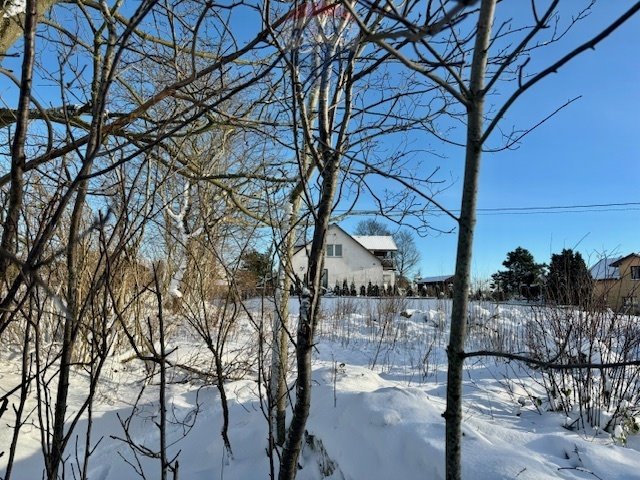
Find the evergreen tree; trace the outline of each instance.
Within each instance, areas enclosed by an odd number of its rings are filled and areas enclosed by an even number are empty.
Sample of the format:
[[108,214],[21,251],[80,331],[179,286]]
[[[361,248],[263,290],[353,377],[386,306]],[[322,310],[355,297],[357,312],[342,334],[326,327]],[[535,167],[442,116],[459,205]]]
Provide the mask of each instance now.
[[570,249],[563,249],[561,253],[552,255],[551,260],[548,278],[547,287],[548,296],[551,301],[559,304],[578,305],[583,305],[591,299],[592,289],[592,280],[584,260],[579,252],[574,252]]
[[518,246],[515,250],[508,253],[506,259],[502,264],[506,269],[506,271],[500,271],[492,275],[494,286],[497,290],[505,294],[506,298],[521,295],[528,299],[536,296],[539,289],[533,288],[545,271],[546,265],[536,263],[533,256],[528,250]]
[[250,296],[258,294],[263,288],[266,295],[273,290],[274,275],[272,267],[272,257],[270,253],[266,253],[260,252],[254,249],[251,249],[243,253],[241,260],[241,267],[236,273],[236,283],[244,296]]

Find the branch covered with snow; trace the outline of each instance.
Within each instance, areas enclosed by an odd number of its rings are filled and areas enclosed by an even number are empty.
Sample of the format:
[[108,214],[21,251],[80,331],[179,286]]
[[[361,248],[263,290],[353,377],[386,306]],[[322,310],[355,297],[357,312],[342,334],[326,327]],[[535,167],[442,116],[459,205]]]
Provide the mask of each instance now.
[[3,18],[10,18],[17,15],[25,13],[26,9],[26,0],[9,0],[1,6],[3,11],[4,9]]

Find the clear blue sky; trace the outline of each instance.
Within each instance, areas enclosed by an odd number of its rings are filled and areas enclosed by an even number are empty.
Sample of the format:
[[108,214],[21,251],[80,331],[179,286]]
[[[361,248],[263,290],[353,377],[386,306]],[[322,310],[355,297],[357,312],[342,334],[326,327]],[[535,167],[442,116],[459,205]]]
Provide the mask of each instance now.
[[[571,98],[582,94],[581,98],[525,138],[517,150],[484,155],[479,193],[479,208],[498,208],[579,205],[640,202],[640,149],[637,144],[640,136],[640,17],[636,16],[592,51],[587,52],[520,98],[502,125],[507,131],[513,126],[524,128],[535,124]],[[508,251],[520,246],[529,249],[539,262],[548,262],[551,254],[566,248],[578,248],[589,264],[595,263],[596,256],[604,251],[622,254],[640,250],[640,211],[639,206],[626,208],[615,207],[596,212],[501,215],[479,215],[474,249],[473,276],[484,279],[499,269]],[[535,53],[529,66],[530,70],[549,64],[602,28],[633,3],[628,0],[597,2],[593,14],[578,24],[563,42]],[[442,144],[431,138],[419,138],[425,144],[411,146],[432,149],[447,156],[443,159],[429,158],[429,168],[438,165],[441,169],[441,178],[452,180],[452,187],[436,198],[448,208],[459,209],[462,178],[463,151]],[[423,257],[420,272],[424,276],[454,273],[456,234],[433,234],[417,239]],[[499,4],[497,13],[503,17],[529,7],[529,2],[507,0]],[[15,89],[3,77],[0,81],[0,97],[10,104],[15,98]],[[455,223],[440,216],[436,222],[441,229],[453,229]],[[346,219],[341,225],[349,232],[363,217]],[[243,24],[234,29],[242,36],[249,33],[249,25]],[[560,2],[562,7],[574,7],[585,2],[573,1]],[[39,82],[38,91],[41,100],[49,94]],[[4,63],[19,70],[18,61],[8,58]],[[500,143],[495,134],[489,145]],[[371,208],[364,202],[357,208]],[[242,16],[239,20],[254,25]]]
[[[479,208],[581,205],[640,202],[640,55],[640,17],[636,16],[592,51],[588,51],[525,95],[510,112],[503,126],[507,130],[514,126],[521,128],[537,123],[569,99],[578,95],[582,97],[525,138],[518,149],[483,156],[479,197]],[[582,253],[589,265],[595,263],[596,256],[606,251],[622,254],[640,250],[640,205],[633,207],[612,207],[596,212],[501,215],[478,215],[472,272],[476,278],[485,278],[500,269],[507,252],[519,246],[530,249],[537,261],[548,263],[551,255],[565,248],[575,248]],[[550,47],[532,60],[531,67],[548,64],[585,39],[588,32],[599,32],[607,21],[618,16],[631,2],[600,2],[593,14],[579,25],[566,41]],[[434,234],[417,240],[423,256],[420,272],[424,276],[454,273],[457,234],[442,235]],[[445,179],[449,174],[455,185],[437,198],[449,208],[459,208],[462,177],[462,152],[432,142],[431,147],[445,151],[448,158],[439,162]],[[342,223],[347,230],[352,229],[359,219],[353,218]],[[441,227],[454,228],[454,223],[441,218]],[[492,145],[500,140],[494,135]]]

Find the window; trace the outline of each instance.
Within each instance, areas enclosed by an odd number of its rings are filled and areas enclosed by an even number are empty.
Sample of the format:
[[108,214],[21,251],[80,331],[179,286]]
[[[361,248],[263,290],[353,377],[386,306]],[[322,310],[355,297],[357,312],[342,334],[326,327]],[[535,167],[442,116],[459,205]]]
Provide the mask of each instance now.
[[631,266],[631,278],[634,280],[640,280],[640,266]]
[[342,257],[342,245],[340,244],[327,244],[326,251],[326,256],[329,257]]
[[334,245],[332,244],[328,244],[326,247],[326,255],[329,257],[333,257],[334,255]]

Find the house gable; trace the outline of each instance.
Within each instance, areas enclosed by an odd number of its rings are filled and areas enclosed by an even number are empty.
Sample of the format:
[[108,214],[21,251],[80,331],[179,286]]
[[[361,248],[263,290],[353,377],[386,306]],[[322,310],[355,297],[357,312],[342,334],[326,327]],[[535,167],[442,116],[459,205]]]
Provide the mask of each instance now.
[[[391,242],[388,241],[384,242],[384,246],[392,246],[392,248],[383,250],[398,250],[392,237],[374,236],[353,236],[348,233],[337,224],[329,224],[327,234],[326,245],[347,244],[351,247],[360,251],[364,254],[367,254],[380,263],[380,259],[371,250],[382,250],[378,249],[368,248],[367,245],[375,243],[375,246],[381,246],[380,242],[376,243],[376,239],[390,238]],[[311,241],[295,247],[294,255],[298,254],[301,250],[305,250],[305,255],[308,259],[310,252]],[[367,239],[374,239],[373,241]],[[326,248],[325,253],[326,256]]]
[[[340,243],[338,241],[343,241],[352,248],[367,254],[380,264],[382,262],[361,242],[356,239],[356,237],[351,235],[344,230],[337,224],[330,224],[327,234],[327,239],[326,243],[327,245]],[[334,241],[330,241],[333,235]]]
[[635,253],[632,253],[624,257],[619,258],[618,260],[612,263],[611,262],[611,266],[620,268],[621,267],[627,266],[627,264],[636,264],[639,259],[640,261],[640,255],[639,255]]
[[598,299],[605,305],[616,310],[627,311],[629,308],[632,311],[640,311],[640,255],[632,252],[631,254],[613,259],[604,259],[599,262],[590,269],[592,277],[595,281],[594,286],[594,295]]

